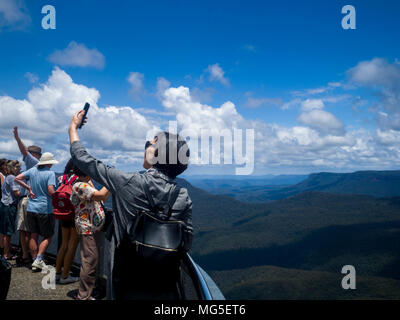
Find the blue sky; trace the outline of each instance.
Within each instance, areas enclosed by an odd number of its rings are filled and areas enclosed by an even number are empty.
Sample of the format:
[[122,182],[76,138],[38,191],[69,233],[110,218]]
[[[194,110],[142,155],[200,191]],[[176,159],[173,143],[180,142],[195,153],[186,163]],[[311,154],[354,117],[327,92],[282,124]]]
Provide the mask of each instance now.
[[[92,88],[98,92],[92,99],[105,119],[113,119],[119,124],[111,133],[128,140],[134,132],[128,128],[118,132],[128,122],[144,120],[131,112],[127,119],[114,119],[110,106],[131,108],[147,121],[141,130],[156,126],[163,128],[165,121],[177,119],[180,127],[185,127],[182,118],[186,114],[192,127],[207,128],[209,115],[222,118],[215,122],[224,124],[220,129],[239,125],[243,129],[252,127],[256,132],[255,151],[255,173],[305,173],[319,171],[348,171],[366,169],[398,169],[400,150],[398,141],[400,126],[400,88],[395,84],[400,75],[399,55],[400,5],[398,1],[147,1],[44,1],[0,0],[0,19],[0,107],[3,114],[25,99],[30,104],[28,108],[34,117],[51,110],[61,112],[60,121],[64,121],[84,97],[86,89]],[[52,135],[39,135],[33,124],[29,126],[22,115],[9,116],[0,123],[0,156],[17,157],[17,150],[11,144],[9,134],[12,120],[35,144],[44,144],[64,161],[67,156],[63,151],[66,132],[54,130]],[[138,168],[141,143],[119,145],[115,137],[103,145],[99,139],[100,123],[93,119],[92,129],[88,129],[87,144],[93,153],[125,169]],[[69,93],[68,102],[55,102],[51,106],[30,98],[28,92],[35,89],[50,93],[56,91],[62,96]],[[348,3],[356,8],[357,30],[343,30],[341,26],[341,8]],[[56,7],[56,30],[44,30],[41,26],[41,8],[48,3]],[[161,91],[170,88],[188,88],[190,95],[186,104],[176,105],[185,94],[184,90],[172,91],[168,97]],[[74,84],[84,85],[82,94],[72,98],[69,77]],[[214,166],[194,166],[193,173],[215,173]],[[228,101],[234,105],[234,112],[222,113],[217,110]],[[48,122],[49,126],[65,127],[67,123],[58,124]],[[120,158],[135,158],[135,165]],[[42,92],[41,99],[50,99]],[[81,60],[73,55],[80,52]],[[88,53],[87,61],[81,57]],[[221,172],[232,173],[229,168]],[[192,107],[191,102],[201,104]]]

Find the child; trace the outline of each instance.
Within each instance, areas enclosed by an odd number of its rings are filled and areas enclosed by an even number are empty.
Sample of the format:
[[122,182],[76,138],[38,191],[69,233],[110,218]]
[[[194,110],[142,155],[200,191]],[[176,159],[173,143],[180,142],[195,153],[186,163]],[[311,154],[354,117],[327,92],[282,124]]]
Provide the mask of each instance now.
[[81,265],[79,291],[76,300],[95,300],[92,296],[96,278],[95,276],[98,259],[98,251],[94,235],[94,233],[100,230],[104,224],[105,220],[105,214],[99,201],[107,201],[111,193],[104,187],[98,192],[90,182],[90,177],[74,166],[73,173],[78,176],[78,182],[73,185],[73,189],[71,197],[71,201],[75,208],[75,225],[80,236],[81,254]]

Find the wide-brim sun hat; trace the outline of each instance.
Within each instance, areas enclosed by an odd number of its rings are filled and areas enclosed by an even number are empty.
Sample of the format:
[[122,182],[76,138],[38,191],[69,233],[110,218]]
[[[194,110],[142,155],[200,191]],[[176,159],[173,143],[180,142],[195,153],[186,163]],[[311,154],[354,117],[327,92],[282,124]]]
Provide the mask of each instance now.
[[43,154],[38,164],[37,164],[38,166],[45,165],[53,164],[57,164],[60,163],[56,160],[55,159],[53,154],[48,152],[47,152]]

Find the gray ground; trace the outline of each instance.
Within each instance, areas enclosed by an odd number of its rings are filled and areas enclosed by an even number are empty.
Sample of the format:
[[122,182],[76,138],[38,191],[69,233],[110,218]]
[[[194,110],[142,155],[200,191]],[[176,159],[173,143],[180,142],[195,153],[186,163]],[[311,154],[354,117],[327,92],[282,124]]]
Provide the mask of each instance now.
[[67,285],[62,285],[56,284],[56,289],[43,289],[42,284],[42,279],[47,275],[40,272],[34,273],[26,267],[20,267],[15,265],[15,261],[12,261],[12,266],[13,264],[10,288],[8,293],[7,300],[72,300],[71,294],[78,289],[79,282]]

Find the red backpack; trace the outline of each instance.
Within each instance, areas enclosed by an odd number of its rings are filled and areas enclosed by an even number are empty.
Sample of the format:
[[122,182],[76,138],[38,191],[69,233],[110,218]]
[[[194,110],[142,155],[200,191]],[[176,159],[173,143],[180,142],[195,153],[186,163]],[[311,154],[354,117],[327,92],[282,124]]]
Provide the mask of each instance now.
[[70,199],[72,192],[72,187],[74,183],[78,178],[76,175],[72,175],[69,179],[67,175],[63,175],[62,183],[60,186],[52,196],[53,213],[56,219],[61,220],[73,220],[75,215],[75,210],[73,205]]

